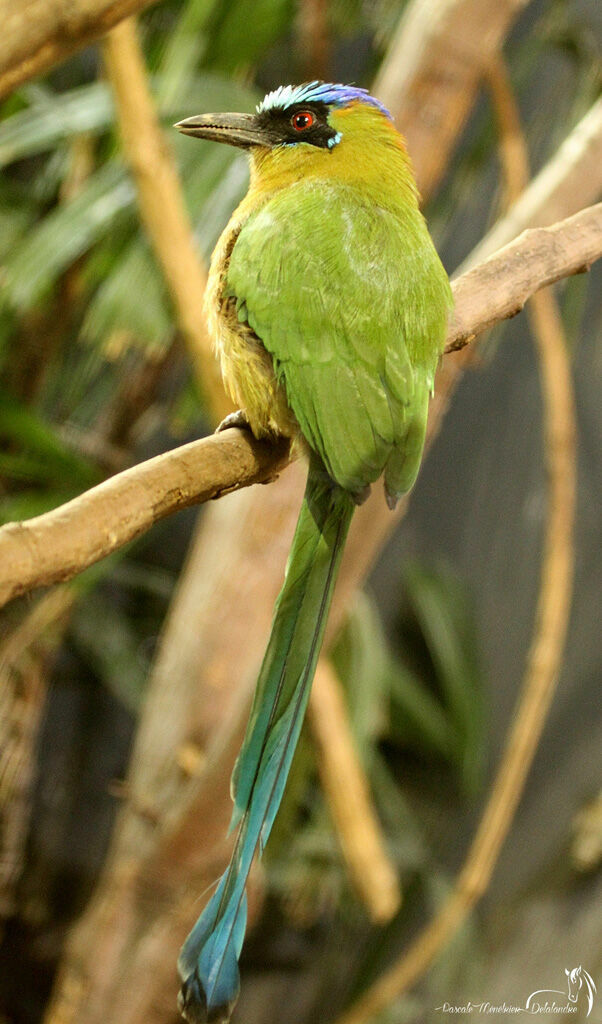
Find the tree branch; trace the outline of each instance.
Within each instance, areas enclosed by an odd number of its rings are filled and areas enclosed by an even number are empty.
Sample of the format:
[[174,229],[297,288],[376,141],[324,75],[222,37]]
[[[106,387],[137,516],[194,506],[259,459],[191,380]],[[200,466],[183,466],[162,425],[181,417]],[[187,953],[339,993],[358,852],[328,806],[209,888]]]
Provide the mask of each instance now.
[[[287,464],[288,448],[283,442],[275,446],[255,440],[245,432],[230,430],[184,446],[122,472],[56,510],[22,523],[10,523],[0,528],[0,605],[31,588],[67,579],[132,540],[173,511],[217,497],[229,491],[271,479]],[[499,321],[517,314],[531,294],[563,277],[585,270],[602,255],[602,204],[597,204],[551,227],[528,230],[515,241],[454,282],[455,312],[448,336],[447,352],[463,347],[467,341]]]
[[0,22],[2,29],[0,44],[0,99],[28,80],[43,73],[78,50],[90,44],[103,35],[121,20],[153,4],[156,0],[17,0],[0,0]]
[[0,528],[0,605],[34,587],[66,580],[140,535],[156,522],[177,510],[218,497],[234,489],[271,480],[287,464],[289,445],[284,439],[276,444],[256,441],[247,431],[229,430],[185,445],[133,467],[107,480],[57,509],[21,523],[10,523]]
[[455,308],[447,339],[446,352],[454,351],[463,347],[476,335],[490,328],[496,323],[512,317],[521,311],[528,299],[541,289],[573,274],[584,272],[601,256],[602,204],[598,203],[550,227],[529,229],[484,261],[455,280],[453,284]]
[[49,592],[29,610],[13,632],[0,640],[0,806],[2,810],[2,827],[0,831],[0,936],[2,936],[4,920],[13,916],[18,906],[18,886],[23,868],[32,800],[32,786],[35,773],[35,750],[39,727],[43,717],[46,697],[49,655],[56,645],[57,624],[67,618],[73,602],[73,588],[57,587]]
[[507,213],[496,222],[459,269],[461,273],[479,263],[513,239],[527,226],[532,227],[546,226],[599,200],[602,193],[602,98],[599,98],[564,140],[552,157],[518,197]]

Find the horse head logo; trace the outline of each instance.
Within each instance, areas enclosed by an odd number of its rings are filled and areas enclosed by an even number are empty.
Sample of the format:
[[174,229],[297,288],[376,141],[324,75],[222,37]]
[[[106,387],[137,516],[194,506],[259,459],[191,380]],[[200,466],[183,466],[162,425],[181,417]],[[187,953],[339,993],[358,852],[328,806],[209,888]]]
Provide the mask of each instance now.
[[568,981],[568,998],[571,1003],[577,1003],[580,991],[584,988],[588,1003],[587,1017],[590,1013],[593,1005],[593,997],[597,990],[594,982],[590,974],[580,966],[571,970],[565,969]]
[[536,1006],[540,1001],[537,997],[559,994],[566,996],[570,1004],[576,1004],[582,991],[587,1000],[587,1018],[593,1006],[594,996],[597,991],[596,986],[590,974],[580,965],[570,970],[565,968],[565,973],[567,977],[567,991],[559,990],[538,990],[530,994],[524,1008],[536,1013]]

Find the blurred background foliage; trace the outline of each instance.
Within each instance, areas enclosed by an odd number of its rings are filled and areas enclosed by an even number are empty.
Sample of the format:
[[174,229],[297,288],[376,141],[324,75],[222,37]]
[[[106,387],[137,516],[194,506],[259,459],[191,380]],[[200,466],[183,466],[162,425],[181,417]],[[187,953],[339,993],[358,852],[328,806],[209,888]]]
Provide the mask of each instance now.
[[[316,774],[310,738],[303,741],[292,783],[266,856],[268,901],[242,961],[246,978],[240,1020],[325,1021],[388,962],[447,891],[473,823],[512,705],[529,632],[537,575],[542,483],[536,367],[522,325],[494,331],[479,372],[466,381],[418,485],[409,515],[374,571],[369,594],[359,598],[336,644],[333,661],[348,690],[353,729],[394,862],[404,883],[404,907],[388,927],[375,933],[351,891]],[[107,475],[209,430],[162,277],[137,217],[136,193],[116,135],[114,106],[96,46],[14,93],[0,105],[0,513],[2,521],[26,518],[62,503]],[[0,988],[0,1021],[27,1024],[40,1020],[67,927],[86,904],[103,861],[117,804],[112,781],[123,777],[159,631],[184,559],[196,512],[172,517],[74,583],[68,608],[35,648],[35,662],[49,680],[27,825],[26,857],[12,903],[6,907]],[[517,840],[480,921],[469,922],[416,993],[391,1009],[386,1021],[426,1020],[437,999],[470,994],[521,999],[523,975],[488,969],[486,951],[506,965],[520,964],[532,934],[551,933],[566,910],[551,897],[579,885],[567,857],[571,817],[594,792],[599,716],[584,726],[573,701],[591,701],[600,666],[592,608],[599,555],[592,539],[600,489],[592,443],[599,420],[600,273],[564,284],[561,297],[575,362],[581,433],[582,484],[576,607],[566,668],[571,680],[538,764]],[[235,150],[191,141],[168,129],[175,120],[203,110],[251,109],[266,89],[326,72],[331,79],[370,85],[404,5],[400,0],[335,0],[327,6],[327,36],[319,58],[306,44],[304,3],[283,0],[164,0],[141,18],[142,36],[154,97],[179,169],[200,250],[206,259],[247,184],[246,159]],[[600,92],[602,10],[598,0],[533,0],[515,26],[505,50],[536,172]],[[499,213],[500,194],[496,131],[486,95],[480,97],[442,186],[426,212],[448,270],[453,271]],[[30,613],[31,599],[12,604],[3,617],[5,637]],[[574,947],[595,978],[602,951],[598,945]],[[529,929],[528,920],[526,891],[535,892],[546,913]],[[574,952],[559,946],[553,954],[562,968]],[[525,989],[543,987],[549,976],[528,976]],[[565,795],[556,797],[558,763],[565,774]],[[561,742],[579,722],[581,743]],[[269,1016],[286,992],[287,1015]],[[540,819],[546,792],[556,810]],[[558,980],[555,961],[548,963],[550,982]]]

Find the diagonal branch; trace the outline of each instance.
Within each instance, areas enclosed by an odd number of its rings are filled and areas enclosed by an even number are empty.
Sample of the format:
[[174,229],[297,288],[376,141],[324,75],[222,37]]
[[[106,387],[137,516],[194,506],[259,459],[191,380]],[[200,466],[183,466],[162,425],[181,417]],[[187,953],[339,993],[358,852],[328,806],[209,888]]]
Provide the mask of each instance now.
[[66,580],[140,535],[156,522],[180,509],[216,498],[229,491],[272,479],[288,462],[288,444],[285,440],[275,444],[255,440],[247,431],[229,430],[188,444],[156,457],[114,476],[57,509],[21,523],[8,523],[0,529],[0,563],[3,569],[0,584],[0,604],[37,586]]
[[[122,472],[56,510],[22,523],[9,523],[0,529],[0,604],[37,586],[66,580],[124,544],[130,542],[156,522],[176,510],[273,477],[283,468],[289,458],[287,445],[257,442],[244,432],[231,430],[184,446]],[[554,226],[527,231],[514,242],[454,282],[455,314],[448,336],[447,351],[463,347],[468,340],[499,321],[517,313],[529,297],[543,287],[566,276],[585,270],[602,255],[602,204],[597,204]]]
[[455,310],[447,339],[446,352],[454,351],[464,347],[476,334],[483,332],[502,320],[511,318],[521,311],[529,298],[543,288],[571,275],[587,271],[600,256],[600,230],[602,226],[602,203],[598,203],[550,227],[530,229],[490,257],[456,279],[453,284]]
[[515,200],[506,214],[498,220],[471,253],[460,269],[461,272],[477,264],[509,242],[527,225],[531,227],[545,226],[599,200],[602,193],[602,96],[592,106],[567,136],[552,157]]

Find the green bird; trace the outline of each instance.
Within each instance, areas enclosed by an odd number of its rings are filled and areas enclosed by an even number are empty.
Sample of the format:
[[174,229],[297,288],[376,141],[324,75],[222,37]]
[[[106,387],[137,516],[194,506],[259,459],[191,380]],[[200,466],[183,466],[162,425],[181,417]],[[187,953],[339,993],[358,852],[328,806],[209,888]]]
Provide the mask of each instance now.
[[182,984],[178,1005],[190,1024],[228,1021],[239,992],[239,960],[246,924],[246,882],[254,854],[265,845],[278,809],[303,721],[345,541],[355,507],[366,498],[371,484],[383,475],[386,500],[391,509],[416,480],[423,448],[429,399],[451,309],[451,288],[419,209],[417,189],[405,144],[385,107],[364,89],[315,81],[301,86],[283,86],[268,94],[253,114],[202,114],[176,124],[183,133],[244,148],[250,156],[250,188],[218,241],[211,263],[206,298],[208,320],[227,389],[256,438],[286,435],[309,460],[307,485],[244,740],[232,778],[233,826],[238,829],[231,861],[211,899],[184,944],[178,963]]

